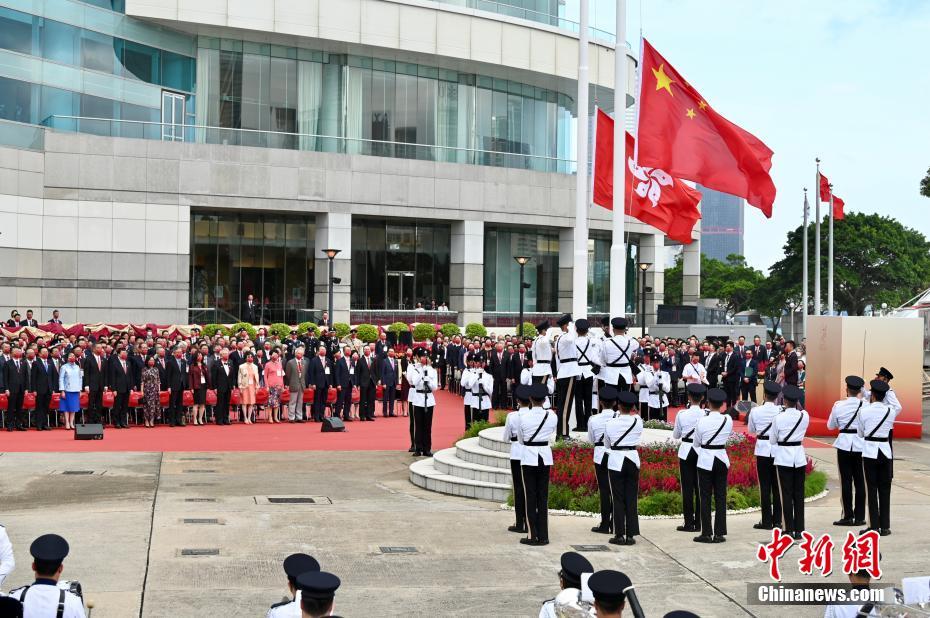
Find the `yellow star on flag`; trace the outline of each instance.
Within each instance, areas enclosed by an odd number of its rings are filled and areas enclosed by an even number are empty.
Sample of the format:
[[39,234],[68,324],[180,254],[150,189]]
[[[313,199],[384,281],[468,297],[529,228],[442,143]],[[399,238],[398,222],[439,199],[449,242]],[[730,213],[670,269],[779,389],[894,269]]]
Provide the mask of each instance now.
[[707,105],[705,101],[701,100],[699,103],[699,106],[701,110],[703,110],[707,108]]
[[694,118],[696,114],[693,108],[689,108],[686,112],[686,116],[690,119]]
[[673,92],[671,91],[670,86],[673,81],[664,71],[664,63],[657,69],[652,69],[652,70],[657,81],[656,84],[656,90],[666,89],[670,95],[673,96]]

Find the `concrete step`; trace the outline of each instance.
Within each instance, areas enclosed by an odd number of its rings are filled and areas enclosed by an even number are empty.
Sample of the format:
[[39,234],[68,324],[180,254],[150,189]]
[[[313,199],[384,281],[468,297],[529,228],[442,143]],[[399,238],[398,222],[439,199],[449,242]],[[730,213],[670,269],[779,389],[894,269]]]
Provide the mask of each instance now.
[[503,452],[486,448],[480,445],[479,438],[468,438],[457,442],[455,448],[457,457],[464,461],[480,465],[498,468],[506,470],[510,470],[509,456],[509,452]]
[[481,431],[478,438],[480,446],[486,449],[498,451],[509,455],[510,449],[510,440],[504,437],[504,427],[492,427]]
[[451,495],[502,502],[506,501],[511,490],[510,484],[493,483],[457,477],[442,473],[436,469],[433,458],[428,458],[417,461],[410,465],[410,480],[414,485],[428,490]]
[[457,457],[457,448],[449,448],[434,453],[434,467],[438,472],[452,476],[469,479],[507,485],[511,484],[511,472],[495,466],[487,466],[463,460]]

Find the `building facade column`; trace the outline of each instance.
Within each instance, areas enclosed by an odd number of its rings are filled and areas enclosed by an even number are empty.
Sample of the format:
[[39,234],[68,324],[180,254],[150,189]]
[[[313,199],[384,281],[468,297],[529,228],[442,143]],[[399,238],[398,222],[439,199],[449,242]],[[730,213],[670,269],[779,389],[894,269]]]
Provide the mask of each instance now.
[[696,305],[700,298],[701,256],[701,240],[699,238],[694,240],[689,244],[683,246],[683,253],[682,258],[683,262],[682,299],[682,304],[687,305]]
[[484,222],[466,220],[453,222],[451,226],[450,270],[450,310],[458,312],[458,323],[463,326],[470,323],[481,323],[483,316],[484,284]]
[[333,313],[330,317],[332,322],[350,323],[351,261],[351,230],[352,218],[350,213],[326,213],[316,216],[316,230],[314,252],[314,307],[324,310],[328,310],[329,274],[329,260],[323,252],[324,249],[336,249],[340,250],[334,261],[334,277],[340,280],[338,284],[334,284]]
[[[645,284],[646,288],[645,299],[646,326],[656,324],[657,307],[664,302],[664,274],[666,254],[664,243],[664,235],[658,233],[641,237],[639,246],[640,254],[639,262],[647,262],[652,264],[646,272]],[[640,314],[642,310],[641,304],[638,304]],[[637,302],[642,303],[642,295]]]
[[560,313],[571,313],[573,300],[573,277],[574,255],[574,228],[560,229],[559,238],[558,279],[558,299],[557,308]]

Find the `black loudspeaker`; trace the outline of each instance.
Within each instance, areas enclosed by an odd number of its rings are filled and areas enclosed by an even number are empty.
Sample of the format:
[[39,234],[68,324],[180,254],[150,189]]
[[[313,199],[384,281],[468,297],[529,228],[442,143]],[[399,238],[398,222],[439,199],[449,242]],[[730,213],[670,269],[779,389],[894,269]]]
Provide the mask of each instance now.
[[75,426],[75,440],[102,440],[104,436],[104,430],[103,425],[98,423],[99,424],[79,424]]
[[341,419],[334,417],[328,417],[323,419],[321,427],[321,432],[345,432],[346,430],[345,426]]

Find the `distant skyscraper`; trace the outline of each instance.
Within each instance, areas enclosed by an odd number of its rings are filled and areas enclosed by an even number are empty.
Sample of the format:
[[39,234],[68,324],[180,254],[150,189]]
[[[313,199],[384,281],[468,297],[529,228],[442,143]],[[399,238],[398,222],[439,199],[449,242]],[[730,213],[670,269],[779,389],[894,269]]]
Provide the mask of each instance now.
[[744,199],[723,193],[697,185],[703,196],[701,204],[702,217],[701,222],[701,248],[702,254],[708,257],[722,261],[726,261],[727,256],[731,254],[744,255]]

